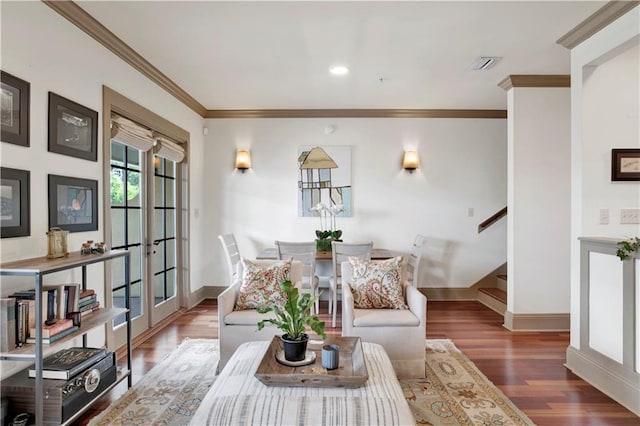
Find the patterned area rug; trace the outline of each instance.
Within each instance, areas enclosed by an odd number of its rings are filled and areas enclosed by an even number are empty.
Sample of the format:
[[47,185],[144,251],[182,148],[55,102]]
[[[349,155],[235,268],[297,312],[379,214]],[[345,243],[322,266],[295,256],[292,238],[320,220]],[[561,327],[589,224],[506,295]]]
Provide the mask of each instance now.
[[147,425],[187,425],[209,389],[215,380],[219,354],[218,340],[210,339],[185,339],[179,347],[157,365],[121,397],[98,416],[91,420],[89,424],[93,426],[120,425],[140,426]]
[[[431,425],[475,425],[488,426],[535,425],[503,395],[450,340],[426,340],[426,379],[401,380],[400,383],[417,423]],[[208,390],[215,380],[215,372],[219,358],[217,339],[187,339],[181,345],[105,411],[90,422],[92,426],[120,425],[125,426],[162,425],[187,425]]]
[[532,421],[523,413],[497,388],[474,365],[450,340],[426,340],[426,379],[401,380],[401,387],[418,424],[435,425],[471,425],[494,426],[519,425],[535,425]]

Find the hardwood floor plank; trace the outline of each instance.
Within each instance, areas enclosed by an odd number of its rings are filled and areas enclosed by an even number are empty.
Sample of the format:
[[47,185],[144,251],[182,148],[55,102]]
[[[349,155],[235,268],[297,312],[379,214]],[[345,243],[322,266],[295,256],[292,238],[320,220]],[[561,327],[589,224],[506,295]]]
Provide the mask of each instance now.
[[[511,332],[503,327],[503,317],[478,302],[472,301],[429,301],[427,309],[427,339],[451,339],[460,350],[519,408],[539,426],[640,426],[640,418],[570,372],[564,365],[570,333],[558,332]],[[157,331],[133,350],[133,374],[134,383],[173,350],[186,338],[218,338],[217,305],[216,300],[205,300],[194,308],[181,314],[161,330]],[[122,384],[96,404],[75,425],[84,425],[126,391],[126,385]],[[329,325],[331,319],[327,312],[327,302],[321,302],[321,319]],[[337,328],[326,327],[328,334],[341,335],[341,316],[339,310]]]

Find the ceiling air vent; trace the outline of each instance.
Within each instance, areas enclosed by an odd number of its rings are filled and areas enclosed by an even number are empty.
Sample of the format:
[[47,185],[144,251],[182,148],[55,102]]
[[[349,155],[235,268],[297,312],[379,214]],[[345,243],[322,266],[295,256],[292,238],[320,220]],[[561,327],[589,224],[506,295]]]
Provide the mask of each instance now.
[[472,66],[473,71],[474,70],[487,70],[494,66],[498,61],[502,59],[501,57],[480,57],[480,58],[476,60]]

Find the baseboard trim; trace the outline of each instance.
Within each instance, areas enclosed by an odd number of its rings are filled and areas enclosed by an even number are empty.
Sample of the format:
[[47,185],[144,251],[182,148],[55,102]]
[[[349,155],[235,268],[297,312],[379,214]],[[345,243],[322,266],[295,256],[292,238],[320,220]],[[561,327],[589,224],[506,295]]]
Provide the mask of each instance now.
[[504,327],[512,331],[570,331],[570,313],[553,313],[537,314],[533,313],[523,314],[516,314],[507,310],[504,316]]
[[628,409],[636,415],[640,416],[640,384],[634,384],[586,356],[576,348],[569,346],[566,352],[567,361],[565,366],[578,376],[614,400]]

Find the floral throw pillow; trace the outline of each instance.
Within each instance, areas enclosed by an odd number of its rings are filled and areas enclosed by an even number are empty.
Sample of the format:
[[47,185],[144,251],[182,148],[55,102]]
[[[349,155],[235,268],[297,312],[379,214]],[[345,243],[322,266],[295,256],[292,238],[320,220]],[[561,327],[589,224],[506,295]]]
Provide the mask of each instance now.
[[354,257],[348,258],[353,270],[352,281],[349,283],[352,289],[355,308],[364,309],[379,309],[383,308],[400,309],[409,309],[404,301],[402,284],[401,279],[401,271],[402,257],[399,256],[394,258],[382,261],[369,261]]
[[243,269],[243,274],[238,297],[236,303],[234,310],[245,310],[263,308],[269,307],[275,304],[283,305],[287,302],[287,297],[283,291],[281,285],[283,282],[290,279],[291,259],[278,262],[266,267],[253,262],[245,258],[241,258]]

